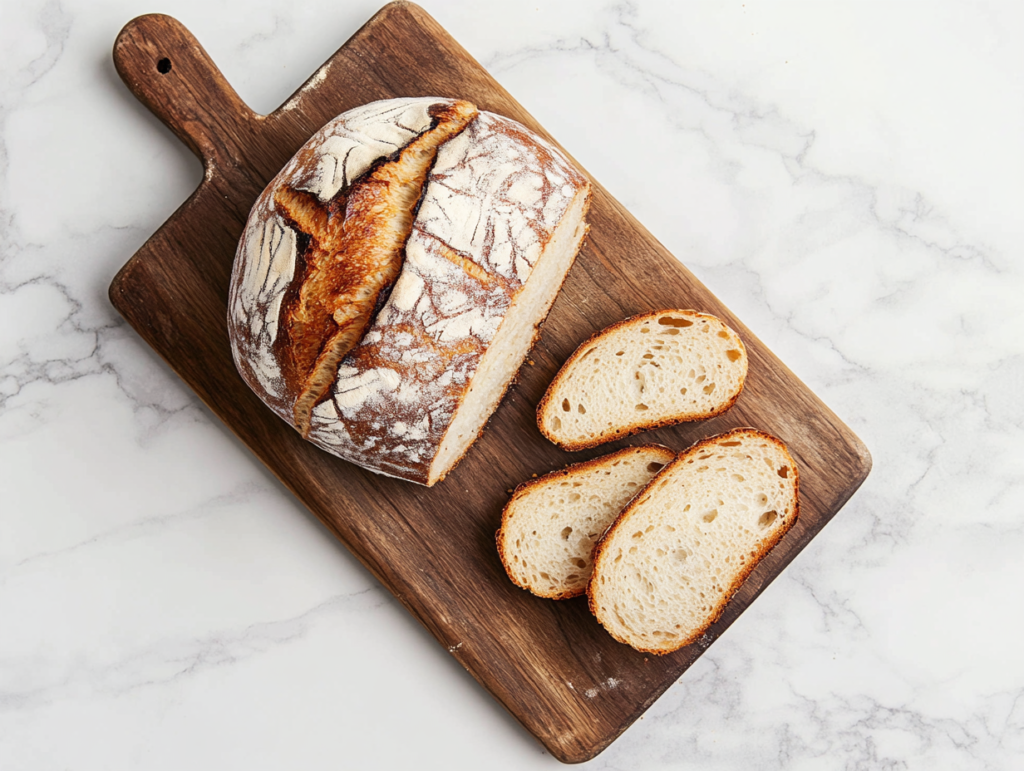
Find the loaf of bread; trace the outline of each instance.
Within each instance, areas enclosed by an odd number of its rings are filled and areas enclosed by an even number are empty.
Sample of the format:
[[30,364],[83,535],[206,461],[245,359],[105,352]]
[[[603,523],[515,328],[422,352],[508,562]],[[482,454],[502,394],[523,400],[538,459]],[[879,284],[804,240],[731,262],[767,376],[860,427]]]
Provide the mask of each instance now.
[[719,616],[749,573],[791,527],[798,517],[798,471],[783,442],[755,429],[738,429],[698,443],[667,466],[627,506],[595,549],[593,574],[588,588],[590,609],[614,638],[641,651],[659,654],[671,652],[697,640]]
[[233,356],[241,376],[269,407],[317,446],[373,471],[429,485],[444,478],[482,431],[530,348],[585,235],[591,184],[557,149],[513,120],[479,110],[468,102],[437,98],[402,98],[373,103],[345,113],[319,130],[270,183],[252,209],[237,251],[230,284],[228,324]]
[[675,423],[710,418],[723,412],[734,403],[743,387],[747,370],[747,353],[738,335],[718,318],[694,311],[667,309],[623,320],[592,336],[578,348],[557,373],[538,406],[537,419],[541,434],[567,451],[581,450],[635,433]]
[[563,599],[583,595],[591,575],[593,547],[628,501],[642,489],[661,468],[675,457],[675,452],[663,446],[647,445],[623,449],[605,456],[570,466],[519,485],[503,511],[501,525],[496,535],[498,551],[508,575],[515,584],[541,597]]

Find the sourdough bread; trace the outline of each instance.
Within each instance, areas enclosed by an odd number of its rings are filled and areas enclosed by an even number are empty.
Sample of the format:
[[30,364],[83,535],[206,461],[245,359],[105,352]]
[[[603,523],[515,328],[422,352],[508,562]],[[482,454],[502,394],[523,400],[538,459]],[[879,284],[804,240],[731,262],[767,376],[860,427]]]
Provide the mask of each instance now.
[[742,389],[747,371],[747,352],[737,334],[716,317],[690,310],[669,309],[633,317],[612,325],[584,342],[559,370],[538,406],[537,421],[541,433],[563,449],[574,451],[589,448],[631,434],[679,422],[706,419],[722,413],[734,403]]
[[275,177],[253,207],[237,252],[230,285],[228,324],[235,364],[246,382],[272,410],[319,447],[374,471],[429,485],[443,478],[480,434],[529,350],[585,235],[591,184],[560,151],[516,122],[453,99],[408,98],[373,103],[341,115],[318,132]]
[[541,597],[563,599],[583,595],[590,577],[594,545],[626,504],[661,468],[675,457],[675,452],[663,446],[647,445],[628,448],[553,472],[519,486],[503,510],[501,526],[496,535],[497,547],[506,572],[515,584]]
[[626,507],[595,549],[593,574],[587,589],[591,611],[614,638],[644,652],[659,654],[672,652],[697,640],[719,616],[749,573],[792,526],[798,515],[798,474],[796,465],[781,441],[755,429],[738,429],[700,442],[668,465]]

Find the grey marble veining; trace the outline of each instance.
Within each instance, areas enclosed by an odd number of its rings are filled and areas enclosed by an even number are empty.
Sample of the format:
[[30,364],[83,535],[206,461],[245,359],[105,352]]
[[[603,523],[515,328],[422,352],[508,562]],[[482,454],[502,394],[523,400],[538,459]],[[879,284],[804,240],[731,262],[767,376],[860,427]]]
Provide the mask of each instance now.
[[[770,588],[649,712],[589,766],[595,769],[873,769],[1018,768],[1024,755],[1024,559],[1024,261],[1024,143],[1022,9],[1014,2],[774,3],[566,2],[542,5],[444,0],[424,6],[867,442],[875,467],[861,491]],[[0,765],[3,769],[241,767],[553,768],[557,765],[278,484],[118,317],[105,297],[112,275],[200,182],[200,164],[119,84],[109,50],[120,25],[139,13],[159,9],[184,21],[255,110],[278,106],[378,7],[373,3],[169,2],[157,9],[122,1],[0,0]]]

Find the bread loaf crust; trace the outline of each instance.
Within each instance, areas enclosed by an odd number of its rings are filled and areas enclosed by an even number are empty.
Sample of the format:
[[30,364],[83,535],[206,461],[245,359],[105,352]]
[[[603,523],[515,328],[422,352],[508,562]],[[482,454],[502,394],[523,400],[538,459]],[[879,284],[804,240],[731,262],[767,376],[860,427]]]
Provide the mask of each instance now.
[[[343,357],[327,393],[311,409],[307,438],[321,448],[376,472],[430,485],[444,476],[430,466],[450,424],[470,389],[477,367],[567,212],[589,205],[589,181],[558,150],[514,121],[483,111],[462,130],[439,147],[424,187],[404,252],[401,271],[358,343]],[[248,385],[281,417],[294,425],[293,408],[301,390],[283,374],[281,345],[281,308],[294,286],[304,243],[277,210],[272,191],[286,185],[327,201],[344,192],[369,168],[401,150],[433,125],[432,115],[454,104],[446,99],[402,99],[376,103],[342,115],[315,135],[268,187],[254,207],[236,257],[229,301],[229,329],[236,365]],[[550,305],[546,305],[525,334],[532,340]],[[586,230],[582,225],[574,244],[573,259]],[[572,259],[556,279],[560,287]]]
[[706,449],[736,438],[749,438],[768,442],[776,446],[789,460],[793,476],[793,514],[786,522],[763,541],[751,558],[736,575],[704,622],[671,648],[648,649],[634,640],[626,639],[612,631],[605,623],[601,623],[617,641],[630,646],[641,652],[657,655],[663,655],[674,652],[699,640],[721,616],[731,599],[754,569],[792,527],[799,517],[799,469],[783,442],[776,437],[754,428],[737,428],[725,433],[704,439],[678,455],[675,460],[666,465],[632,500],[623,510],[595,547],[593,560],[594,568],[587,590],[588,605],[592,614],[600,621],[602,616],[594,595],[595,580],[599,577],[602,561],[606,558],[608,546],[619,529],[626,526],[631,515],[642,503],[646,492],[654,488],[664,476]]

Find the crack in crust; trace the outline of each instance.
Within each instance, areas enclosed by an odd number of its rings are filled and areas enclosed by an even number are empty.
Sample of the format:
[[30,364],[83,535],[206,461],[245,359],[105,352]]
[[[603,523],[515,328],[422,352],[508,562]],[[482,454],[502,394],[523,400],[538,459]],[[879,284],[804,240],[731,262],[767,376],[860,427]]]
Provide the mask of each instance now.
[[293,423],[304,437],[308,435],[313,407],[328,393],[342,359],[357,345],[369,326],[377,306],[401,273],[405,244],[410,235],[422,192],[440,146],[466,128],[479,112],[473,104],[459,100],[432,113],[437,123],[398,152],[397,156],[374,167],[364,177],[324,206],[314,195],[284,185],[274,192],[274,201],[281,214],[310,241],[304,255],[306,274],[296,295],[282,313],[286,341],[282,339],[283,360],[292,382],[302,383],[293,410]]

